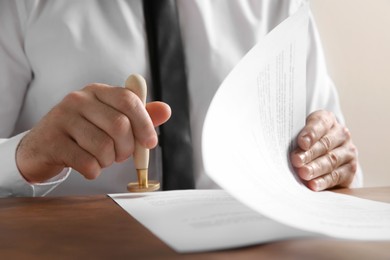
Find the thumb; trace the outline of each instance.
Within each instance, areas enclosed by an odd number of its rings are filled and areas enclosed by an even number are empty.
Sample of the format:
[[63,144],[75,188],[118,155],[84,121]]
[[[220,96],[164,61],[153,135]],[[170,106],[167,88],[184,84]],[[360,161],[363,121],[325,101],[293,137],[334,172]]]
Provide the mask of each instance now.
[[169,105],[163,102],[157,101],[153,102],[151,102],[146,104],[146,109],[148,112],[150,116],[154,126],[156,127],[168,121],[171,115],[171,109]]

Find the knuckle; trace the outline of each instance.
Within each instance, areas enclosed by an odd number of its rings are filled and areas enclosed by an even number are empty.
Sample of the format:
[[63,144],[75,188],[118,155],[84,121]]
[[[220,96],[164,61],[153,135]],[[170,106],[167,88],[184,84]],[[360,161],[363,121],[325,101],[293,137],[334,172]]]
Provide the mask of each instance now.
[[357,148],[353,143],[349,142],[345,145],[346,160],[352,161],[353,160],[357,160],[358,156],[358,150]]
[[320,110],[322,109],[315,111],[311,113],[311,117],[317,120],[319,120],[322,116],[325,111],[326,110]]
[[338,165],[339,159],[338,161],[338,157],[332,152],[329,152],[326,157],[330,164],[331,168],[331,169],[335,169]]
[[122,114],[120,114],[113,118],[112,126],[111,124],[111,130],[115,135],[119,135],[121,136],[127,134],[131,126],[131,124],[129,119],[126,115]]
[[340,180],[340,175],[339,171],[335,170],[333,171],[329,174],[330,178],[330,182],[329,185],[331,186],[335,186],[339,184]]
[[305,152],[306,156],[306,163],[312,161],[315,157],[316,155],[314,149],[309,149],[309,150]]
[[[44,118],[43,122],[48,123],[49,121],[53,122],[57,122],[56,118],[57,119],[64,118],[69,111],[69,109],[65,106],[63,106],[63,103],[60,104],[52,108],[49,112]],[[49,137],[46,135],[44,135],[44,137]],[[54,119],[56,121],[51,121]]]
[[68,104],[75,105],[80,105],[85,99],[85,94],[81,91],[74,91],[69,93],[64,97],[63,102],[64,102]]
[[307,122],[312,120],[315,119],[316,115],[318,112],[319,111],[316,111],[312,112],[307,116],[306,121]]
[[102,156],[108,152],[111,151],[114,145],[114,141],[108,136],[104,136],[99,140],[98,147],[98,153],[99,157]]
[[153,127],[152,128],[152,124],[151,122],[147,120],[144,120],[140,122],[140,128],[142,131],[142,135],[140,136],[143,136],[145,138],[148,136],[154,135],[155,133],[155,131]]
[[325,129],[329,128],[329,127],[331,124],[329,117],[325,116],[321,116],[319,119],[319,122],[322,128]]
[[125,112],[128,111],[130,112],[139,110],[143,105],[141,101],[133,92],[126,90],[125,89],[118,99],[118,107],[121,111]]
[[325,136],[320,139],[320,143],[324,146],[325,150],[328,151],[331,149],[332,145],[332,141],[330,137],[330,136],[327,135]]
[[90,91],[94,89],[95,87],[96,86],[92,83],[85,85],[83,89],[83,90]]
[[355,173],[356,173],[358,166],[357,162],[356,160],[352,160],[349,164],[349,168],[350,172]]
[[101,86],[97,83],[91,83],[86,85],[85,85],[83,89],[82,90],[84,91],[93,92]]
[[344,127],[346,126],[342,127],[342,131],[345,138],[345,140],[350,140],[351,138],[351,134],[350,130],[346,127]]
[[319,123],[323,129],[328,129],[332,127],[335,124],[336,120],[334,115],[332,112],[325,110],[319,110],[317,115],[317,119],[319,122]]
[[356,154],[358,154],[358,151],[357,146],[352,143],[351,144],[350,148],[351,152],[352,152]]
[[313,176],[317,176],[321,168],[321,166],[319,162],[317,161],[319,160],[316,160],[312,162],[309,166],[311,167],[311,171],[313,175]]

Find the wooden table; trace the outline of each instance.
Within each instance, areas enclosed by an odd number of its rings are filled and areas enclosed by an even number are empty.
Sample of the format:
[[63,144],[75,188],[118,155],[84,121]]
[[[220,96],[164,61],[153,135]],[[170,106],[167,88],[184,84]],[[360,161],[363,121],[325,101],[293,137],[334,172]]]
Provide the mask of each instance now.
[[[273,259],[390,259],[390,241],[380,242],[350,241],[331,239],[298,239],[276,242],[237,249],[191,254],[178,254],[151,233],[117,205],[112,199],[104,195],[97,196],[67,197],[25,198],[10,198],[0,199],[0,259],[146,259]],[[346,189],[335,191],[380,201],[390,202],[390,187],[378,188]]]

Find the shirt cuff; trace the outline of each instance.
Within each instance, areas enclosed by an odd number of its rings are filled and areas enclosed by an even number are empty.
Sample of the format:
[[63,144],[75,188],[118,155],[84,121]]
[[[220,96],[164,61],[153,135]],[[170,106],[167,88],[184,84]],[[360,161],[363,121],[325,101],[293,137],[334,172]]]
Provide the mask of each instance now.
[[42,183],[38,183],[32,184],[26,181],[20,173],[16,164],[15,156],[17,148],[21,139],[24,137],[27,132],[25,132],[8,139],[0,139],[0,197],[22,196],[33,197],[45,196],[46,195],[66,179],[70,173],[71,168],[66,168],[58,175]]

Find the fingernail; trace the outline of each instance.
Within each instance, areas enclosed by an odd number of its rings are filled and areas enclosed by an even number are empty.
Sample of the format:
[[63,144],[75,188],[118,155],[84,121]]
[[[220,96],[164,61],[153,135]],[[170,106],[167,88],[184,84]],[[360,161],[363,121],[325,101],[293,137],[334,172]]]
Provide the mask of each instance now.
[[309,136],[306,135],[302,137],[303,145],[304,143],[305,148],[310,148],[311,146],[311,140]]
[[324,188],[325,181],[321,178],[315,181],[315,189],[316,191],[320,191],[324,189],[323,186]]
[[306,157],[304,153],[302,153],[298,154],[298,155],[300,159],[302,164],[305,164],[306,162]]

